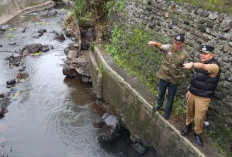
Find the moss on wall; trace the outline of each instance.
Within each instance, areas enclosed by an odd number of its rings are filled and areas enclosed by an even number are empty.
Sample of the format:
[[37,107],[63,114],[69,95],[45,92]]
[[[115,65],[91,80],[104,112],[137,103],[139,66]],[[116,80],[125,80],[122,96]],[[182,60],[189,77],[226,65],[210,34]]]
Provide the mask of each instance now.
[[174,0],[181,3],[185,2],[191,4],[191,5],[203,8],[210,10],[226,13],[232,14],[232,5],[231,0]]

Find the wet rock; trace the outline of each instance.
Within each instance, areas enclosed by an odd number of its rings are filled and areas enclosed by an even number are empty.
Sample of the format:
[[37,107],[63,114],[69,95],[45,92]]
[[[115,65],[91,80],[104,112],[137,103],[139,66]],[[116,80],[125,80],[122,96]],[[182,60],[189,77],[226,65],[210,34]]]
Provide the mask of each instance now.
[[29,75],[29,73],[27,72],[19,72],[17,75],[17,79],[19,80],[27,78]]
[[143,154],[142,154],[139,152],[134,148],[134,144],[133,144],[129,146],[127,152],[127,153],[129,157],[142,157],[145,155]]
[[10,25],[4,25],[0,27],[1,32],[2,31],[5,31],[9,29],[10,27]]
[[36,32],[40,33],[44,33],[48,31],[45,29],[40,29]]
[[23,51],[28,50],[29,53],[36,53],[40,51],[42,51],[43,47],[43,45],[38,43],[33,44],[27,45],[23,48],[22,52]]
[[6,112],[7,114],[8,110],[7,107],[3,105],[3,106],[0,107],[0,116],[3,116]]
[[26,56],[30,54],[29,50],[25,50],[23,51],[22,51],[21,55],[24,56]]
[[32,37],[36,39],[40,38],[43,34],[43,33],[34,32],[32,35]]
[[87,83],[91,83],[92,81],[90,77],[82,75],[81,78],[82,82]]
[[9,61],[10,68],[12,66],[19,66],[22,58],[23,57],[19,55],[21,54],[16,53],[12,53],[14,54],[11,54],[11,56],[5,59]]
[[77,51],[73,50],[69,50],[68,55],[67,53],[67,58],[71,58],[69,59],[73,58],[76,58],[77,56]]
[[12,42],[10,42],[9,45],[16,45],[16,42],[14,41]]
[[43,52],[47,52],[51,49],[53,49],[53,46],[51,45],[43,45],[43,47],[41,51]]
[[19,70],[19,72],[21,72],[25,70],[26,66],[24,63]]
[[49,47],[42,47],[44,48],[40,51],[44,52],[48,52],[50,50]]
[[14,79],[7,81],[6,80],[6,84],[9,88],[10,87],[16,84],[16,79],[14,77]]
[[49,12],[48,10],[47,16],[54,16],[58,13],[57,12],[56,10],[50,10]]
[[26,31],[26,27],[23,28],[22,29],[21,27],[20,32],[25,33]]
[[83,41],[81,44],[81,50],[88,50],[90,47],[91,42],[89,41]]
[[114,115],[109,113],[105,113],[102,117],[102,118],[99,124],[100,130],[99,128],[98,135],[98,141],[102,143],[108,143],[112,142],[117,138],[119,137],[120,124],[120,120]]
[[9,100],[10,93],[0,93],[0,114],[1,116],[5,114],[7,111],[8,113],[7,107],[10,103],[10,98]]
[[71,37],[71,31],[66,29],[65,32],[65,34],[67,37]]
[[140,154],[144,154],[146,150],[146,147],[142,144],[138,142],[137,142],[133,144],[132,145],[133,149],[134,147],[134,151],[135,149],[137,153],[138,152]]
[[66,65],[65,64],[62,71],[64,76],[65,75],[68,77],[75,78],[79,76],[75,69],[72,67],[70,67]]
[[144,156],[145,157],[158,157],[157,151],[153,148],[151,148],[153,147],[149,148],[147,152]]
[[68,55],[68,53],[70,49],[69,47],[66,47],[64,50],[65,55]]
[[79,44],[77,43],[70,43],[69,46],[70,50],[74,50],[78,51],[79,49]]
[[86,30],[84,29],[81,30],[81,37],[84,38],[89,41],[94,41],[95,38],[94,29],[95,28],[91,27]]
[[65,38],[62,32],[55,32],[55,36],[54,39],[56,39],[60,41],[64,41],[65,39]]

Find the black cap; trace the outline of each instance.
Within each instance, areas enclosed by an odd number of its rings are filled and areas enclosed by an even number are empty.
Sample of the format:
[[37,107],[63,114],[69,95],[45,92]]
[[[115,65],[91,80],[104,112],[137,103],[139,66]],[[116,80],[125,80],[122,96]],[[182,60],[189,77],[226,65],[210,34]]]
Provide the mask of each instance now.
[[177,34],[174,39],[177,41],[182,42],[184,42],[185,39],[184,34]]
[[203,52],[207,53],[214,52],[214,47],[209,45],[204,45],[202,46],[200,51]]

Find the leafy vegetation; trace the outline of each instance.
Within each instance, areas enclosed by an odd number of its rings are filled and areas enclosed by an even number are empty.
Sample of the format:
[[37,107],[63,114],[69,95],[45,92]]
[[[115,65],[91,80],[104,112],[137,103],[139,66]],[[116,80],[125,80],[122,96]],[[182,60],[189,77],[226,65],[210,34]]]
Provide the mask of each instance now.
[[[114,57],[114,59],[118,65],[126,69],[133,76],[137,77],[144,84],[157,96],[158,94],[157,88],[158,86],[158,79],[156,73],[158,71],[162,58],[162,53],[157,49],[153,47],[148,47],[147,43],[152,40],[159,41],[162,43],[165,43],[164,38],[160,35],[154,32],[151,34],[137,27],[116,26],[112,32],[112,43],[107,45],[107,52]],[[184,114],[185,110],[182,106],[184,101],[178,96],[174,104],[173,110],[175,115],[180,114]]]
[[126,4],[125,0],[120,0],[116,1],[112,0],[110,2],[109,0],[106,4],[107,13],[107,17],[110,17],[113,11],[117,11],[118,13],[125,14],[125,2]]
[[[155,50],[147,46],[148,41],[154,39],[154,37],[148,34],[148,33],[141,29],[137,28],[132,28],[122,27],[116,26],[114,30],[112,32],[112,43],[108,45],[107,46],[107,50],[114,58],[114,59],[118,64],[120,66],[127,69],[132,75],[137,77],[148,86],[154,88],[153,84],[156,84],[157,80],[156,73],[157,68],[155,68],[155,66],[160,64],[161,53],[157,52],[157,50]],[[158,86],[156,85],[155,85],[156,88]]]
[[213,142],[213,146],[222,156],[231,157],[232,157],[232,151],[231,153],[232,145],[232,136],[231,131],[232,133],[232,128],[227,126],[226,128],[225,123],[221,122],[219,119],[215,119],[214,117],[211,118],[209,118],[210,124],[205,130],[204,132],[204,136],[211,139]]

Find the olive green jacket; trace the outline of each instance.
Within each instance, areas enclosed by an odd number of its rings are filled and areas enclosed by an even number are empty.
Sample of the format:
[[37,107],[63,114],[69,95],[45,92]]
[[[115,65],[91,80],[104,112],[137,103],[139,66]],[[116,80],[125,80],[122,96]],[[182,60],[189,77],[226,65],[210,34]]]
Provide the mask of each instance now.
[[184,48],[181,49],[177,51],[173,49],[173,46],[170,46],[169,50],[166,52],[164,52],[164,54],[163,58],[162,63],[159,70],[157,74],[158,78],[159,78],[172,83],[177,84],[180,79],[180,78],[184,77],[184,75],[182,71],[183,67],[182,65],[185,60],[188,56],[188,54]]

